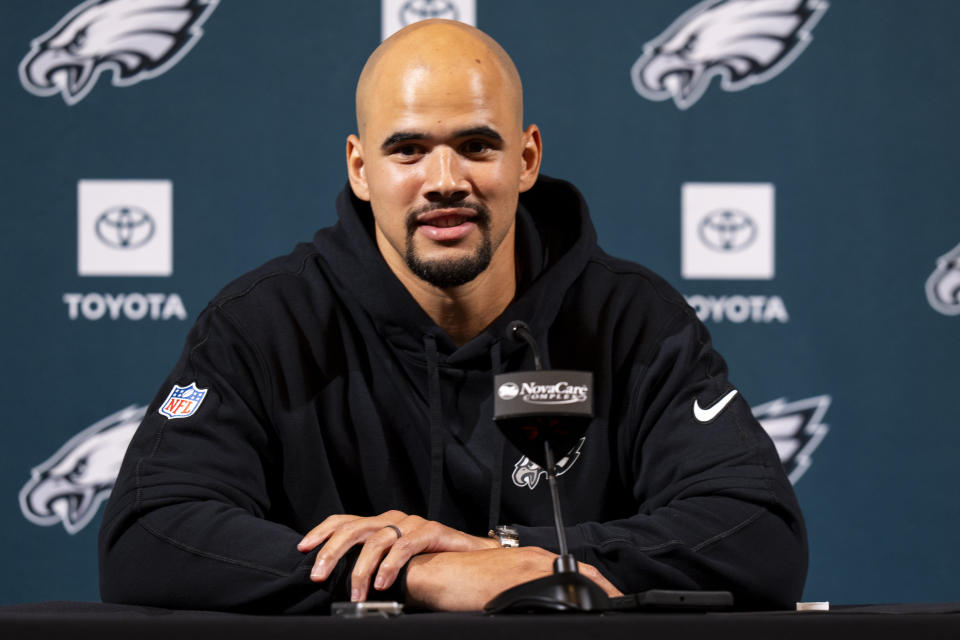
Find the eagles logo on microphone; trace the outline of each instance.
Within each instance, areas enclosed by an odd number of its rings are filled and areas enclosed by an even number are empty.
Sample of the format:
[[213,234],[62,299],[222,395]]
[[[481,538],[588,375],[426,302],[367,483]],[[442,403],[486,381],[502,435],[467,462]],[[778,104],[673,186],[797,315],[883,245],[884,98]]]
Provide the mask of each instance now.
[[768,81],[786,69],[802,52],[812,39],[811,31],[829,6],[825,0],[705,0],[683,14],[658,37],[644,45],[644,53],[633,65],[631,76],[635,88],[643,97],[655,101],[673,99],[677,107],[684,110],[696,103],[709,86],[713,76],[720,76],[724,91],[737,91]]
[[25,89],[37,96],[46,97],[60,94],[68,105],[76,104],[93,89],[101,73],[112,71],[113,86],[126,87],[163,74],[180,61],[204,34],[201,27],[220,0],[87,0],[68,13],[51,29],[31,42],[31,50],[21,62],[19,68],[20,80]]
[[[535,489],[541,478],[547,475],[546,470],[526,456],[522,456],[515,464],[510,478],[517,487],[526,487],[530,489]],[[561,476],[568,471],[581,456],[581,450],[587,437],[581,437],[573,449],[556,462],[557,476]]]

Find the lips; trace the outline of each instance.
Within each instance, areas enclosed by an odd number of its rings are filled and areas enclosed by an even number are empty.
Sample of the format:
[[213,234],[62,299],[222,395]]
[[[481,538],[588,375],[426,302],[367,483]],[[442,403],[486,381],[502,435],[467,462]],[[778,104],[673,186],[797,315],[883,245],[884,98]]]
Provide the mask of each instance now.
[[457,208],[455,209],[444,209],[434,210],[421,214],[416,218],[417,232],[435,241],[442,242],[450,242],[459,240],[467,236],[477,225],[473,219],[478,215],[471,209]]
[[468,217],[456,215],[450,215],[438,218],[434,220],[430,221],[429,225],[432,226],[442,228],[448,228],[458,226],[469,219]]
[[449,208],[447,209],[436,209],[421,214],[416,217],[417,224],[426,225],[441,227],[447,227],[452,226],[473,218],[478,214],[470,208]]

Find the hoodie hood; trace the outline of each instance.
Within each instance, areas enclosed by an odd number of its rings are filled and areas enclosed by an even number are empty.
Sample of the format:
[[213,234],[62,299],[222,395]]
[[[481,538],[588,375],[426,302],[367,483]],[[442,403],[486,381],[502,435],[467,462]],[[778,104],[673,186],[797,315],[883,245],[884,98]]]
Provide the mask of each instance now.
[[[448,366],[467,366],[478,357],[488,363],[491,348],[503,338],[506,326],[513,320],[525,320],[543,348],[547,330],[559,310],[564,293],[580,274],[596,246],[596,236],[583,197],[572,184],[541,175],[534,186],[520,196],[517,214],[516,250],[520,273],[515,298],[501,316],[479,335],[460,347],[424,312],[383,260],[374,238],[374,220],[370,205],[354,196],[348,184],[339,195],[337,201],[338,224],[317,233],[314,242],[321,252],[322,267],[344,301],[352,301],[370,317],[380,333],[397,349],[419,359],[424,357],[424,336],[435,339],[439,358]],[[514,352],[515,344],[503,345],[505,351]]]

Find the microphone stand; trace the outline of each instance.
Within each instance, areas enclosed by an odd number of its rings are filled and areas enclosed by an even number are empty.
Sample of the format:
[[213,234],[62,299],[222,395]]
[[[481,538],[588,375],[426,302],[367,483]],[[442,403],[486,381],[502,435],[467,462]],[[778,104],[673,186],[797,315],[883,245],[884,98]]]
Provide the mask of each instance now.
[[[548,612],[598,612],[610,609],[610,601],[604,591],[595,583],[579,573],[576,560],[569,552],[563,523],[553,448],[550,437],[546,437],[543,442],[548,482],[550,490],[559,550],[559,554],[553,564],[553,574],[517,585],[497,595],[483,609],[489,613],[503,613],[541,611]],[[508,328],[507,334],[515,340],[517,335],[531,346],[534,355],[536,371],[543,371],[535,341],[524,323],[515,320]]]
[[573,556],[569,553],[562,519],[562,515],[557,484],[557,476],[552,447],[548,439],[544,443],[545,455],[547,462],[547,476],[552,500],[555,526],[557,531],[559,554],[554,563],[554,573],[561,573],[578,572],[577,564]]
[[560,553],[553,563],[553,574],[517,585],[500,593],[484,606],[484,610],[489,613],[560,612],[598,612],[610,609],[610,601],[604,591],[595,583],[578,572],[576,559],[569,553],[562,519],[553,450],[549,441],[545,441],[544,446],[548,465],[546,470],[552,498],[554,517]]

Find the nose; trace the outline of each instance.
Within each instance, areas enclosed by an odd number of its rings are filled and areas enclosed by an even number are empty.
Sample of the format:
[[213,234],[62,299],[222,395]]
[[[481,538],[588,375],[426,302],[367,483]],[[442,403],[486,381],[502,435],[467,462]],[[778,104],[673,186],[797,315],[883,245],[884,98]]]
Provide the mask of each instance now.
[[460,157],[452,148],[442,145],[433,150],[425,167],[426,173],[423,188],[425,197],[429,202],[448,201],[458,201],[466,198],[470,190],[470,184],[468,180]]

